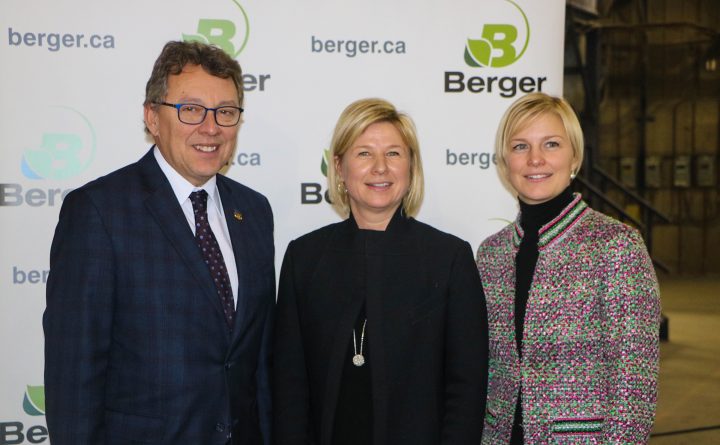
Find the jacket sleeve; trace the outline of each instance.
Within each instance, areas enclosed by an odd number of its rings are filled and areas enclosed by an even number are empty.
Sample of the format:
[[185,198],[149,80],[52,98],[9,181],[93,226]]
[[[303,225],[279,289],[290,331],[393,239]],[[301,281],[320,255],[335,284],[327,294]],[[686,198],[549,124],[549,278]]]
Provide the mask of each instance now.
[[643,444],[647,442],[654,418],[656,404],[659,350],[660,301],[657,281],[652,263],[642,240],[636,231],[630,230],[617,236],[609,242],[608,261],[607,291],[604,299],[608,340],[607,356],[610,375],[609,384],[608,417],[605,424],[606,443],[621,444]]
[[43,318],[45,341],[45,372],[46,418],[50,439],[54,445],[101,445],[105,443],[104,421],[105,409],[104,393],[113,314],[113,298],[115,286],[113,246],[98,211],[88,195],[80,190],[68,195],[63,204],[50,253],[50,270],[46,291],[46,308]]
[[447,312],[445,356],[445,413],[442,430],[442,444],[479,444],[481,439],[487,391],[488,355],[488,324],[485,299],[479,274],[474,261],[472,251],[468,243],[463,243],[456,251],[449,281],[449,290]]
[[295,280],[295,261],[293,257],[293,242],[288,245],[282,265],[279,283],[274,334],[274,411],[273,435],[276,445],[299,445],[308,444],[310,440],[308,433],[310,428],[309,409],[309,383],[306,367],[299,316],[298,301],[298,293]]

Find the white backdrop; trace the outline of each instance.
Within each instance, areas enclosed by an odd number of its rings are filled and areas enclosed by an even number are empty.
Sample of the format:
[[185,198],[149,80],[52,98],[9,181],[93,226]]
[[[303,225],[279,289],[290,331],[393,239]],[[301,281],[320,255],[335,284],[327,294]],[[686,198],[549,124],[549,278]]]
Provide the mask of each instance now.
[[248,81],[244,116],[235,161],[226,174],[267,195],[275,213],[276,264],[278,268],[289,240],[339,218],[326,202],[316,202],[327,187],[321,166],[336,119],[346,104],[363,97],[383,97],[413,117],[418,129],[426,179],[426,197],[418,219],[466,239],[474,246],[514,217],[517,206],[498,181],[492,161],[494,132],[503,110],[518,96],[537,89],[554,94],[562,93],[564,18],[564,0],[456,0],[449,2],[422,0],[365,1],[331,0],[210,0],[206,1],[170,0],[109,2],[93,0],[1,0],[0,13],[0,185],[0,444],[48,443],[44,425],[42,317],[49,248],[64,192],[140,158],[151,145],[143,133],[142,110],[145,82],[165,41],[185,38],[213,41],[238,58]]

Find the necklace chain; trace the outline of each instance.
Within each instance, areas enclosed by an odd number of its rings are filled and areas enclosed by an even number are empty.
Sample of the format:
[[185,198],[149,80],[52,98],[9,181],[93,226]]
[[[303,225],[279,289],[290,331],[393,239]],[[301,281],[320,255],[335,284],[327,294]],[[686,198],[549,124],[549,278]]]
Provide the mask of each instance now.
[[359,352],[358,351],[355,329],[353,327],[353,344],[354,354],[352,360],[353,364],[358,367],[363,366],[365,362],[365,358],[363,354],[363,348],[367,318],[365,318],[362,328],[360,337],[360,341]]

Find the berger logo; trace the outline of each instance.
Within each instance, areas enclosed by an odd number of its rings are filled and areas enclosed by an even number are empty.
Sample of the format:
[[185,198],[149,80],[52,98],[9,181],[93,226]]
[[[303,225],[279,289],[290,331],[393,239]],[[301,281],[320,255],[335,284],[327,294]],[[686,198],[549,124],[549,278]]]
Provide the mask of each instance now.
[[[303,182],[300,189],[301,199],[301,204],[320,204],[324,201],[330,204],[330,200],[328,190],[323,190],[323,184],[315,182]],[[320,166],[320,170],[324,177],[327,177],[331,154],[329,149],[323,150],[323,154]]]
[[527,17],[521,8],[513,0],[504,0],[515,8],[509,8],[518,11],[514,14],[519,18],[517,23],[520,27],[510,24],[489,23],[484,25],[482,31],[480,39],[467,39],[464,56],[465,62],[472,67],[487,67],[500,68],[509,66],[521,58],[528,46],[530,38],[530,27]]
[[68,107],[57,106],[51,108],[45,112],[46,116],[42,121],[41,135],[36,147],[25,149],[21,162],[21,170],[24,176],[30,179],[48,179],[59,180],[66,179],[79,175],[90,165],[94,158],[96,149],[96,138],[94,130],[88,119],[78,111]]
[[23,407],[25,413],[31,416],[41,416],[45,414],[45,399],[44,386],[32,386],[28,385],[24,396]]
[[496,71],[483,70],[479,76],[477,71],[473,74],[457,70],[448,70],[444,72],[443,80],[444,92],[452,94],[479,94],[498,95],[503,98],[513,98],[520,94],[525,94],[537,91],[543,91],[543,84],[548,80],[547,75],[537,74],[520,76],[509,70],[501,69],[516,63],[527,51],[530,39],[530,26],[525,12],[512,0],[494,0],[499,6],[487,11],[488,21],[482,28],[480,38],[468,38],[464,55],[465,63],[471,67],[483,67],[500,68]]
[[[203,43],[216,45],[235,59],[243,51],[248,41],[250,32],[250,28],[248,16],[244,9],[236,0],[232,0],[233,7],[225,11],[218,11],[219,14],[237,14],[238,8],[243,19],[239,30],[236,22],[226,19],[214,19],[204,18],[199,20],[197,28],[196,34],[187,34],[183,33],[182,37],[184,41],[197,41]],[[224,5],[229,6],[228,1]]]

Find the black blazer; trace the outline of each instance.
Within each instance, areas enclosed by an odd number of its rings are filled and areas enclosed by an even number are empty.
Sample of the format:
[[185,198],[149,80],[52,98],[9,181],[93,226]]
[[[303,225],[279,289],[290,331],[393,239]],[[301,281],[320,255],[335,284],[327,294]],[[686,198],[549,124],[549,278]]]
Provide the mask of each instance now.
[[278,445],[330,444],[343,364],[354,324],[364,303],[366,307],[372,385],[374,445],[478,444],[481,439],[487,384],[487,315],[482,287],[469,244],[401,214],[398,209],[385,232],[359,230],[353,218],[320,229],[291,242],[285,255],[280,278],[274,342],[274,437]]
[[[223,205],[239,275],[238,310],[232,335],[228,329],[214,284],[173,190],[150,150],[140,161],[90,183],[69,194],[64,201],[52,246],[47,291],[47,308],[44,315],[46,418],[52,445],[162,444],[167,445],[222,445],[229,443],[258,445],[270,442],[270,411],[269,368],[275,284],[271,209],[265,197],[223,176],[217,175],[217,185]],[[242,221],[235,217],[236,210],[244,215]]]

